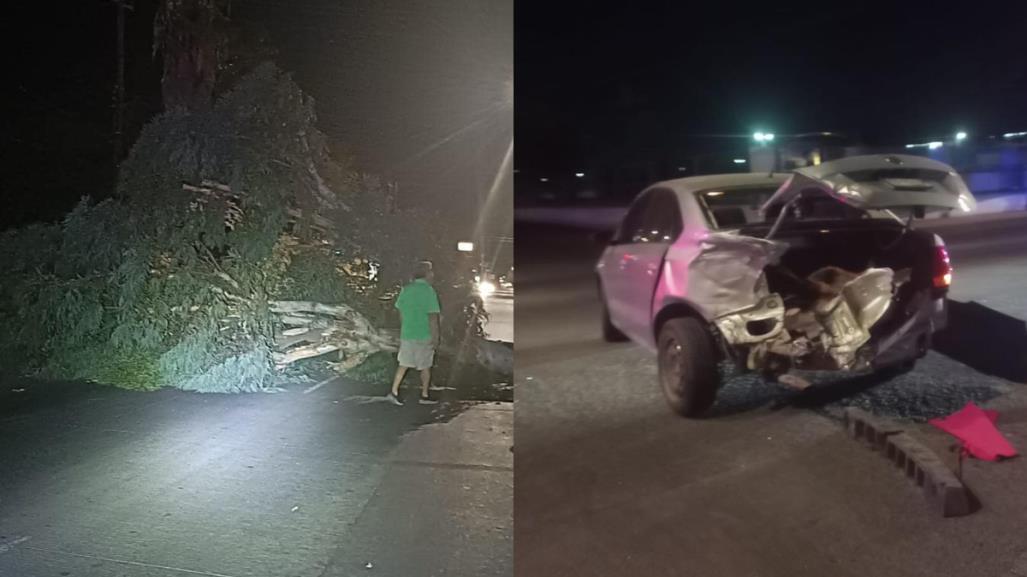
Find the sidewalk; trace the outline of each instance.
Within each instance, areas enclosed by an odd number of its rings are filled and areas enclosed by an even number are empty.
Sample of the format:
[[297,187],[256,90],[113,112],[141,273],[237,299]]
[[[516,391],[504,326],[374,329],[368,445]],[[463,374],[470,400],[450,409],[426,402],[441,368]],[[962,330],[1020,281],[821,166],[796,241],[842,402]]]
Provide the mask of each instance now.
[[476,404],[449,422],[424,426],[404,437],[385,465],[386,469],[374,493],[358,517],[346,532],[322,576],[327,577],[370,575],[392,577],[425,576],[512,576],[513,534],[513,410],[512,403]]

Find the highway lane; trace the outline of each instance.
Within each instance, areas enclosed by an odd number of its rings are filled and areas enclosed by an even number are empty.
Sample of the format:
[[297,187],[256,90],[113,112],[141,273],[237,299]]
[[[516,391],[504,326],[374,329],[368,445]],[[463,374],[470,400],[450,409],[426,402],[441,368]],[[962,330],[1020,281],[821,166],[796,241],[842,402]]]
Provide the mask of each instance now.
[[485,336],[490,340],[512,343],[514,342],[514,289],[510,287],[497,287],[497,292],[484,299],[485,311],[489,314],[489,318],[485,325]]

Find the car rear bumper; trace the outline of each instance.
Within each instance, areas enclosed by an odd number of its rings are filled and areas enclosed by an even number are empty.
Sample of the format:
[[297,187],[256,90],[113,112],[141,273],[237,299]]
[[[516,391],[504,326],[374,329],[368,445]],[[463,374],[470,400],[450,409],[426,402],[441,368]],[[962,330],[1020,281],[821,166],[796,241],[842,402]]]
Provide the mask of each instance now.
[[931,345],[933,334],[945,328],[948,321],[948,308],[946,298],[928,298],[919,306],[911,317],[889,334],[882,337],[873,344],[876,348],[871,365],[876,368],[888,366],[924,356]]

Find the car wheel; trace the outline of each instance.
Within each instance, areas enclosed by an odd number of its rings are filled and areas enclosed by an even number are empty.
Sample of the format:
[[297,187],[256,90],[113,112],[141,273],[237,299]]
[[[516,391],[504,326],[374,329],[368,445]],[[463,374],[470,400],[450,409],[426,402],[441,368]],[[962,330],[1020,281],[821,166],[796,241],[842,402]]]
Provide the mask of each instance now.
[[609,313],[606,302],[605,296],[600,288],[599,294],[601,307],[602,323],[602,335],[605,342],[623,342],[628,340],[627,336],[613,325],[610,319]]
[[687,417],[699,416],[712,406],[720,383],[720,377],[717,366],[718,355],[709,332],[699,320],[691,317],[669,319],[661,328],[658,338],[658,363],[660,384],[667,402],[675,412]]

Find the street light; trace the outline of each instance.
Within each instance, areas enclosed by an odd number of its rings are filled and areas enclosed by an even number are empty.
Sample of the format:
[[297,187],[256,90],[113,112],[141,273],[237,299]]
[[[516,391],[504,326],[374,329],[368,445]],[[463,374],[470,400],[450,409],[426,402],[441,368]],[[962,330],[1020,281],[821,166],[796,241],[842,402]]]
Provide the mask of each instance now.
[[753,139],[757,142],[761,143],[768,142],[772,142],[775,136],[774,133],[769,133],[758,131],[753,134]]
[[944,147],[945,143],[938,141],[932,141],[928,143],[920,143],[916,144],[906,145],[906,148],[925,148],[929,150],[934,150]]
[[576,172],[575,175],[578,178],[583,178],[585,175],[585,173],[581,172]]
[[955,138],[956,142],[960,142],[966,139],[968,134],[964,131],[960,131],[956,133]]

